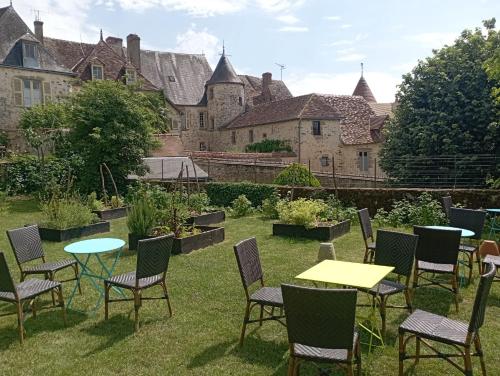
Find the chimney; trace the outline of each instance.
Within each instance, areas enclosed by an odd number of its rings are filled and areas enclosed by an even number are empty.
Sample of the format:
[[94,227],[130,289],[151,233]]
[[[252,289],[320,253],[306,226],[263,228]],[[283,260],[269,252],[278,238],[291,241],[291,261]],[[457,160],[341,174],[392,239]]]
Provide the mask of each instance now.
[[39,20],[35,20],[34,23],[34,28],[35,36],[40,43],[43,44],[44,44],[43,33],[43,22]]
[[118,54],[123,57],[123,42],[122,38],[112,37],[113,36],[108,36],[106,39],[106,43]]
[[271,101],[271,94],[270,87],[272,80],[272,73],[268,72],[266,72],[262,74],[262,95],[266,103]]
[[129,61],[140,71],[141,67],[140,54],[140,38],[138,35],[134,34],[129,34],[127,37],[127,53]]

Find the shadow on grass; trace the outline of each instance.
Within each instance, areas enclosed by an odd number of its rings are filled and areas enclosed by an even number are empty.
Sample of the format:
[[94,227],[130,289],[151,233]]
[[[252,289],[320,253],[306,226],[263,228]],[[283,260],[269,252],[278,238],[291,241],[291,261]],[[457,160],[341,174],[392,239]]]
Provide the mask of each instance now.
[[451,310],[455,311],[454,294],[444,289],[437,286],[430,286],[428,287],[420,287],[415,290],[414,289],[413,308],[431,312],[438,315],[447,316]]
[[24,199],[18,198],[20,199],[13,200],[9,200],[8,204],[8,211],[11,213],[30,213],[37,212],[39,209],[39,203],[37,200],[29,199]]
[[86,353],[85,356],[91,356],[99,353],[111,347],[115,344],[125,339],[134,333],[134,323],[130,320],[128,316],[122,314],[112,316],[107,320],[100,321],[91,327],[83,329],[82,330],[93,336],[102,337],[103,341],[100,345]]

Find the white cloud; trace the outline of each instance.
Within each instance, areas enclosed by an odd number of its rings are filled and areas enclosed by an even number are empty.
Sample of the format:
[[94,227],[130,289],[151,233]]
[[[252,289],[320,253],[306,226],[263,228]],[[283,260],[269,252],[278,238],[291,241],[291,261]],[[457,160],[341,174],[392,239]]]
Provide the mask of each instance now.
[[286,15],[284,15],[276,17],[277,20],[284,23],[289,24],[295,24],[301,21],[296,16],[289,14]]
[[345,62],[360,61],[365,58],[366,58],[366,54],[351,52],[353,53],[339,54],[339,55],[336,59],[336,61],[341,62]]
[[273,13],[280,12],[295,10],[304,4],[306,0],[255,0],[258,6],[265,11]]
[[308,27],[302,26],[286,26],[279,29],[277,29],[281,32],[306,32],[309,30]]
[[353,26],[350,24],[343,24],[339,27],[343,29],[351,28]]
[[405,36],[404,39],[415,42],[419,44],[423,47],[431,49],[441,48],[446,44],[452,44],[458,36],[456,33],[448,32],[427,32],[418,34]]
[[333,42],[327,44],[327,46],[343,46],[352,45],[357,43],[368,38],[368,34],[366,33],[359,33],[352,39],[346,39],[340,40]]
[[324,17],[324,19],[331,21],[338,21],[342,18],[339,16],[326,16],[328,17]]
[[173,50],[177,52],[199,54],[204,53],[209,63],[213,66],[216,64],[219,58],[218,54],[222,49],[220,41],[216,36],[208,32],[207,29],[197,30],[195,24],[192,24],[189,29],[185,32],[176,36],[176,46]]
[[[319,93],[343,95],[352,95],[360,76],[360,72],[352,72],[350,73],[342,73],[338,74],[320,73],[293,74],[285,80],[293,95],[301,95],[315,92]],[[393,75],[382,72],[367,72],[365,77],[372,91],[378,102],[393,102],[395,97],[396,87],[400,82],[400,77],[397,75]]]

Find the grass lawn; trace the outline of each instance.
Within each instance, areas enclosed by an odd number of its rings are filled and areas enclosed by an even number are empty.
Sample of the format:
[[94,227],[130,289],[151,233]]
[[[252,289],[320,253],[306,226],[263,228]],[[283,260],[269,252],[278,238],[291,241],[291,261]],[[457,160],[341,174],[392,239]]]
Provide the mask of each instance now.
[[[228,219],[225,224],[226,242],[186,255],[172,256],[167,279],[174,315],[169,319],[165,301],[144,302],[141,312],[141,330],[137,333],[133,333],[133,316],[127,317],[133,308],[133,303],[113,303],[110,309],[110,321],[104,322],[104,307],[94,316],[68,311],[68,326],[64,327],[59,310],[43,310],[36,319],[30,318],[26,321],[27,339],[22,347],[18,341],[16,316],[0,317],[0,375],[68,375],[72,374],[105,375],[285,375],[287,367],[287,337],[285,328],[274,322],[266,322],[261,329],[255,324],[249,326],[243,349],[237,346],[245,305],[245,299],[232,247],[239,240],[253,236],[257,237],[267,285],[278,286],[282,282],[298,283],[294,276],[315,264],[319,242],[272,237],[271,222],[253,216],[240,219]],[[370,354],[363,346],[362,363],[364,375],[397,375],[398,356],[397,349],[397,327],[408,314],[402,310],[388,310],[387,344],[385,348],[377,348]],[[463,299],[460,305],[460,313],[455,313],[451,294],[436,288],[418,289],[414,303],[415,307],[467,321],[470,315],[477,282],[477,276],[473,283],[461,290]],[[486,323],[481,332],[488,374],[500,375],[500,361],[496,354],[500,346],[500,283],[492,287],[486,315]],[[13,277],[18,279],[18,270],[4,230],[36,222],[39,216],[36,203],[29,200],[12,201],[9,213],[1,216],[0,250],[5,251]],[[338,259],[362,262],[363,244],[359,227],[353,226],[350,233],[334,241]],[[423,375],[460,374],[445,361],[423,359],[413,374]],[[75,308],[89,306],[97,300],[97,293],[87,284],[83,284],[83,296],[75,295]],[[44,243],[46,255],[49,260],[67,258],[61,243]],[[118,265],[116,272],[132,271],[135,267],[135,253],[125,252]],[[112,233],[101,235],[126,239],[127,231],[124,219],[112,221]],[[316,367],[306,364],[302,368],[301,375],[317,375]],[[73,285],[69,283],[64,285],[64,293],[67,298]],[[480,374],[479,360],[474,359],[474,372]],[[12,307],[0,302],[0,312],[5,312]],[[392,302],[403,302],[402,296],[392,297]],[[360,292],[358,300],[367,299]]]

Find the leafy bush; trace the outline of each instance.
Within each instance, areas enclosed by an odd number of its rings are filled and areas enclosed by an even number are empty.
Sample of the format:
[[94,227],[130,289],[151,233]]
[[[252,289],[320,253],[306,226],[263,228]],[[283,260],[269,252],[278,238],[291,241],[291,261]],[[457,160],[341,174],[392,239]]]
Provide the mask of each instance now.
[[114,195],[112,195],[109,204],[111,209],[115,209],[120,208],[124,206],[124,202],[122,198],[118,196]]
[[212,205],[228,207],[239,195],[245,195],[251,202],[254,207],[260,206],[265,198],[268,198],[276,192],[276,188],[270,185],[243,182],[241,183],[207,183],[205,189]]
[[41,225],[44,227],[61,230],[76,227],[82,227],[97,222],[98,218],[87,205],[77,194],[67,192],[61,194],[59,187],[53,186],[53,190],[49,199],[41,204],[42,218]]
[[297,186],[308,186],[317,187],[321,186],[319,180],[311,173],[309,171],[306,166],[298,163],[293,163],[282,171],[274,180],[274,184],[280,185]]
[[294,201],[281,200],[277,205],[277,209],[280,222],[287,224],[303,225],[307,228],[314,228],[318,223],[323,213],[325,213],[328,209],[327,205],[322,201],[318,200],[312,200],[301,198]]
[[233,199],[232,205],[229,211],[230,215],[234,217],[242,217],[252,213],[253,210],[251,201],[244,195],[239,195],[234,201]]
[[164,197],[166,201],[167,205],[159,210],[158,215],[158,225],[166,227],[178,237],[181,235],[184,225],[190,214],[190,212],[187,203],[181,192],[165,193]]
[[87,207],[89,207],[91,211],[100,211],[105,209],[105,207],[102,201],[98,199],[97,200],[97,196],[96,192],[93,192],[87,196]]
[[263,200],[260,209],[263,217],[266,218],[271,219],[275,219],[279,218],[278,209],[277,211],[277,206],[281,199],[278,193],[274,192],[271,196]]
[[[193,214],[200,214],[209,210],[210,204],[210,200],[208,196],[205,192],[201,192],[199,193],[191,194],[189,197],[189,201],[188,205],[189,209],[192,213]],[[186,199],[187,201],[187,196]]]
[[425,192],[411,202],[406,199],[393,201],[392,208],[389,212],[380,208],[374,218],[375,222],[380,226],[393,226],[391,227],[418,225],[441,225],[446,224],[446,218],[441,205],[437,200],[433,199],[429,193]]
[[331,195],[327,198],[326,203],[328,207],[325,214],[324,214],[328,220],[332,220],[340,222],[346,220],[350,220],[352,224],[357,224],[359,221],[357,210],[354,206],[347,206],[342,203],[335,195]]
[[246,152],[266,153],[277,152],[291,152],[292,148],[287,141],[274,139],[266,139],[259,142],[250,144],[245,147]]
[[143,195],[134,198],[128,210],[127,225],[129,233],[141,236],[147,236],[151,234],[152,230],[157,225],[157,210],[149,196]]

